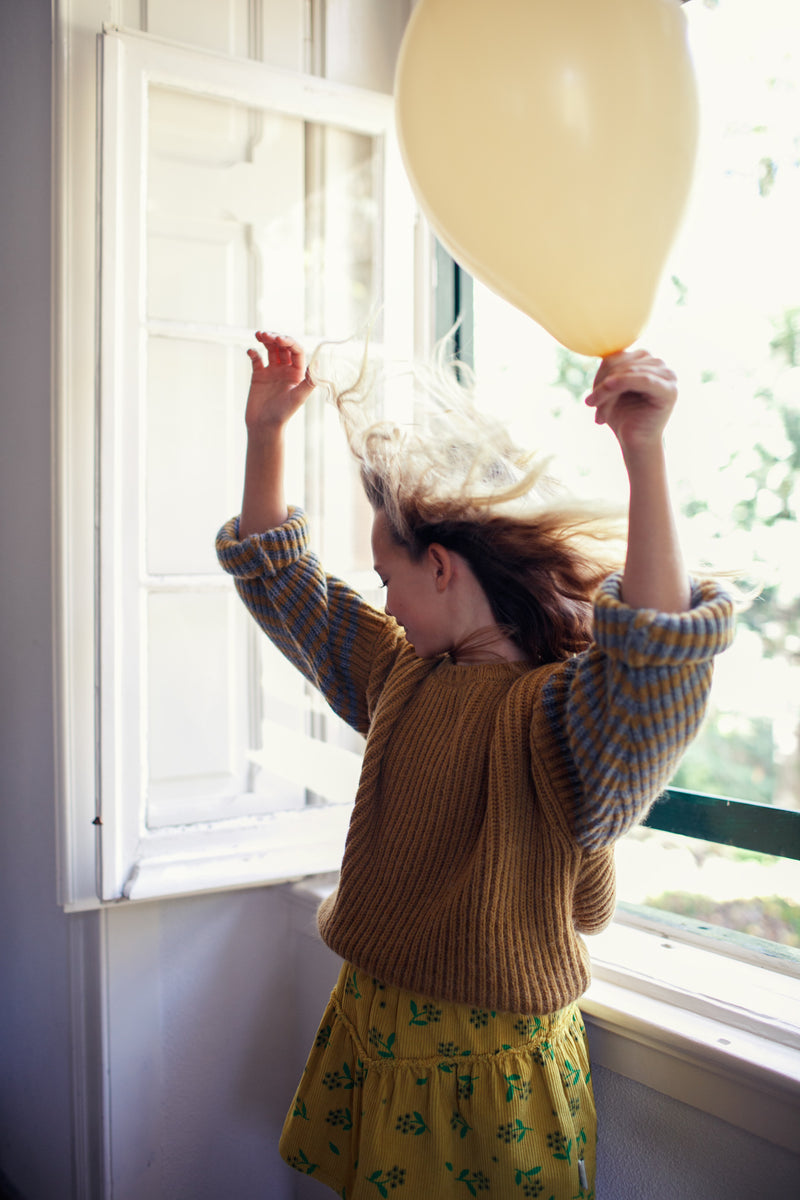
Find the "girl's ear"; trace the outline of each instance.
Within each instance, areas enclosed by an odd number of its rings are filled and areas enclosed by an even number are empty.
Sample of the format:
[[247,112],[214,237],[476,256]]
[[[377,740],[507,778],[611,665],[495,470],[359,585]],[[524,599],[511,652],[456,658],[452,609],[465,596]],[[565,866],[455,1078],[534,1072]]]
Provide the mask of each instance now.
[[453,576],[453,559],[447,549],[438,543],[431,543],[427,549],[427,560],[433,574],[436,591],[445,591]]

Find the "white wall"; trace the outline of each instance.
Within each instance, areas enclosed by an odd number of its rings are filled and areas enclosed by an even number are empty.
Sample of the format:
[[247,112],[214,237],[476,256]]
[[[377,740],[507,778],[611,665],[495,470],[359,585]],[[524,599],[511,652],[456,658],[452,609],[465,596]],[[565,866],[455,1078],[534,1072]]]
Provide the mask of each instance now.
[[294,1027],[294,967],[288,931],[288,916],[282,889],[263,889],[116,909],[107,915],[108,976],[108,1053],[111,1103],[110,1122],[115,1200],[189,1200],[261,1197],[290,1200],[294,1180],[277,1155],[277,1141],[302,1062]]
[[[50,359],[50,0],[0,4],[0,247],[0,454],[2,609],[2,719],[0,723],[0,1033],[0,1168],[25,1200],[318,1200],[329,1192],[289,1171],[277,1159],[276,1138],[336,966],[328,952],[307,935],[311,914],[286,888],[222,894],[66,916],[57,908],[53,708]],[[601,1069],[596,1080],[601,1112],[601,1200],[767,1200],[795,1193],[800,1159]],[[109,1179],[99,1170],[105,1138]]]

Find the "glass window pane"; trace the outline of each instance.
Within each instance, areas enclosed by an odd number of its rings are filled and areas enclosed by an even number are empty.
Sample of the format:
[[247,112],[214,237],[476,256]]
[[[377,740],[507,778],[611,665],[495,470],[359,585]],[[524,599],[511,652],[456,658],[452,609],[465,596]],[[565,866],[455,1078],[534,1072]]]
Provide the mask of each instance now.
[[150,318],[251,328],[256,325],[303,330],[303,306],[305,158],[305,125],[301,120],[251,109],[238,103],[160,87],[150,88],[148,190],[148,260],[147,311]]
[[[149,598],[150,822],[199,819],[208,793],[248,792],[228,805],[256,813],[320,800],[276,767],[275,739],[301,735],[360,754],[362,744],[256,632],[229,657],[225,681],[216,677],[226,654],[209,634],[213,611],[224,611],[225,599],[196,590],[191,576],[219,577],[212,542],[219,523],[238,509],[244,458],[244,407],[250,371],[244,351],[254,327],[286,329],[304,338],[310,351],[316,339],[357,335],[380,308],[383,285],[382,147],[380,138],[256,109],[160,84],[149,89],[146,314],[147,395],[143,466],[146,583],[175,576],[175,592]],[[289,499],[307,506],[331,569],[346,575],[365,568],[369,549],[369,515],[354,466],[333,411],[316,395],[290,430],[287,471]],[[231,704],[246,715],[240,729],[231,727]],[[227,747],[236,768],[228,775],[220,759]],[[380,315],[370,329],[374,345],[381,339]],[[206,672],[203,662],[210,653],[218,663]],[[204,743],[195,760],[194,738]],[[342,758],[345,776],[353,764]]]
[[[367,321],[378,313],[382,292],[382,238],[379,143],[375,138],[335,128],[310,125],[307,132],[307,217],[308,221],[306,282],[308,317],[307,328],[314,337],[342,338],[362,332]],[[379,321],[373,329],[373,336],[379,335]]]
[[619,897],[629,903],[648,906],[793,947],[800,947],[800,869],[796,861],[715,844],[696,839],[639,827],[623,839],[616,852]]
[[201,95],[174,87],[151,85],[148,92],[148,106],[150,170],[167,171],[169,162],[194,163],[197,167],[230,166],[246,158],[252,137],[250,110],[235,101]]
[[[800,12],[792,0],[767,0],[756,9],[745,0],[728,0],[723,4],[685,6],[700,90],[701,142],[691,202],[641,342],[677,369],[682,395],[668,434],[674,490],[689,560],[699,571],[710,566],[738,572],[763,590],[740,620],[735,646],[718,660],[709,718],[675,778],[676,786],[800,809],[800,460],[800,244],[796,230],[800,199]],[[557,452],[555,473],[582,494],[626,500],[625,477],[613,435],[595,428],[582,403],[598,363],[564,350],[528,319],[476,283],[474,360],[479,381],[493,408],[505,413],[519,440],[531,448]],[[679,872],[658,854],[637,883],[627,868],[621,874],[620,898],[652,902],[671,892],[703,893],[714,902],[717,918],[738,928],[736,851],[702,849],[707,870]],[[771,894],[771,879],[797,873],[796,864],[768,867],[738,872],[740,897]],[[642,847],[671,841],[667,835],[645,830],[635,835],[635,854],[650,862]],[[780,883],[780,895],[797,916],[800,897]],[[681,862],[689,864],[702,853],[683,849]]]
[[150,595],[148,606],[148,710],[147,743],[150,780],[155,784],[191,780],[195,786],[216,788],[231,772],[230,747],[234,741],[229,724],[235,716],[230,686],[230,597],[226,594],[198,594],[167,593]]
[[228,400],[233,392],[241,402],[247,391],[248,364],[242,349],[180,339],[150,338],[148,345],[148,380],[145,473],[147,527],[145,564],[150,575],[213,573],[217,572],[214,538],[217,528],[239,505],[244,446],[244,427],[240,412],[234,422]]
[[149,33],[184,43],[188,42],[217,52],[242,56],[247,53],[249,17],[249,0],[215,0],[210,4],[198,4],[193,0],[147,0],[146,11],[146,28]]

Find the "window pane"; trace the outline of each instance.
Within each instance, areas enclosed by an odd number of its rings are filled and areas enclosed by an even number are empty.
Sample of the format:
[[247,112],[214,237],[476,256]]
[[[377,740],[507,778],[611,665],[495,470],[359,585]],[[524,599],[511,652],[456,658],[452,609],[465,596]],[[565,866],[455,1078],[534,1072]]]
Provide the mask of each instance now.
[[[152,826],[274,811],[353,797],[361,743],[253,627],[245,634],[246,617],[231,618],[228,593],[210,594],[221,583],[212,540],[220,522],[239,508],[244,460],[244,408],[250,370],[244,350],[255,327],[294,331],[312,350],[316,340],[363,334],[366,323],[380,310],[384,280],[382,139],[168,86],[149,85],[145,317],[147,374],[141,481],[145,503],[145,587],[148,591],[148,821]],[[330,569],[351,579],[368,566],[370,514],[334,411],[317,395],[291,427],[287,451],[288,499],[307,508]],[[297,769],[316,761],[316,783],[299,779]],[[306,738],[306,754],[281,754],[290,739],[293,746]],[[380,315],[370,330],[374,347],[381,341]]]
[[[718,660],[709,720],[675,779],[676,786],[800,809],[800,419],[800,251],[796,215],[800,208],[800,13],[792,0],[766,0],[756,8],[746,0],[727,0],[723,3],[685,6],[700,89],[702,135],[692,199],[642,342],[678,370],[682,396],[668,435],[675,494],[690,563],[738,571],[763,589],[741,620],[735,646]],[[583,494],[626,500],[625,478],[613,436],[595,428],[582,403],[598,363],[567,352],[523,316],[475,284],[475,364],[479,379],[526,446],[557,451],[555,473]],[[769,864],[719,848],[671,853],[676,839],[652,830],[635,834],[635,851],[646,870],[621,873],[620,898],[641,902],[676,893],[710,896],[717,919],[740,929],[748,923],[734,904],[738,876],[740,897],[777,894],[790,905],[795,924],[800,898],[785,882],[798,874],[796,864]],[[705,903],[688,901],[705,920]],[[695,870],[699,856],[709,866]]]
[[632,904],[646,905],[792,947],[800,947],[800,868],[797,861],[738,849],[646,828],[637,828],[623,840],[617,850],[618,890],[620,898]]
[[240,104],[166,88],[150,88],[150,144],[148,186],[148,263],[147,312],[151,318],[251,328],[260,323],[269,328],[303,329],[304,209],[305,183],[305,125],[303,120],[248,108]]
[[234,421],[227,400],[229,393],[246,396],[248,373],[247,359],[241,350],[205,342],[153,337],[148,344],[147,421],[145,476],[147,525],[146,564],[149,575],[209,574],[217,571],[213,539],[216,528],[239,502],[243,456],[244,431],[240,413]]
[[187,42],[220,52],[242,56],[247,53],[249,15],[249,0],[216,0],[211,4],[198,4],[193,0],[147,0],[146,11],[146,28],[148,33],[182,42]]
[[382,286],[382,248],[379,181],[380,158],[377,141],[368,136],[334,128],[309,125],[307,130],[308,230],[306,284],[308,320],[307,327],[313,337],[349,337],[361,331],[368,320],[378,310]]
[[148,607],[148,707],[147,740],[149,776],[157,796],[169,790],[177,797],[186,787],[192,794],[241,790],[242,783],[234,778],[230,748],[238,739],[234,727],[242,716],[231,688],[231,597],[226,594],[189,595],[180,593],[150,595]]

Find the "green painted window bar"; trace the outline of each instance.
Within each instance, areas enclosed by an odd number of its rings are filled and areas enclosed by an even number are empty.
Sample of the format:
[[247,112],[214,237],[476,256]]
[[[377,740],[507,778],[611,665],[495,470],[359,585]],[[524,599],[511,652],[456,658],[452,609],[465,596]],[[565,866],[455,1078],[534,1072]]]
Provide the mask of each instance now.
[[770,855],[800,860],[800,812],[776,808],[768,805],[671,788],[654,806],[645,822],[648,827],[665,832],[693,837],[706,841]]

